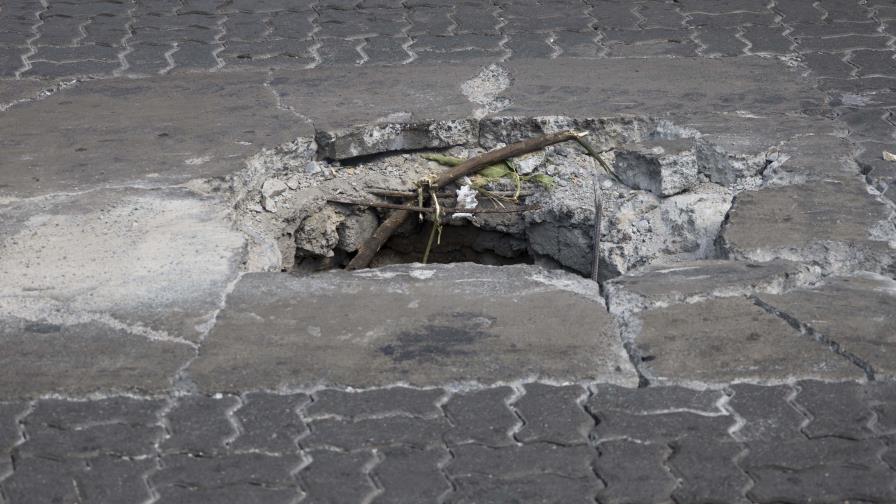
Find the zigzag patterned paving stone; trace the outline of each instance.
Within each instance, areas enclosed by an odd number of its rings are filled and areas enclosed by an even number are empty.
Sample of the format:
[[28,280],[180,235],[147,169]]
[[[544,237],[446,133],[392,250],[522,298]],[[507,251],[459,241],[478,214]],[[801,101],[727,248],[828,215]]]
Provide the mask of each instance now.
[[443,415],[437,404],[447,393],[441,389],[417,389],[405,387],[392,387],[388,388],[359,391],[345,391],[326,389],[314,394],[314,401],[305,408],[305,417],[309,418],[334,416],[355,419],[362,417],[393,415],[397,414],[421,417],[434,417]]
[[245,450],[257,450],[267,453],[276,453],[283,454],[296,452],[298,448],[296,440],[309,432],[299,416],[299,411],[311,400],[304,394],[281,395],[258,392],[252,392],[241,397],[242,404],[233,414],[239,425],[239,436],[230,444],[230,448],[236,451]]
[[308,453],[312,460],[298,475],[309,502],[335,504],[349,502],[361,502],[369,495],[377,490],[368,474],[371,467],[378,463],[380,459],[370,450],[347,452],[324,450],[315,450]]
[[727,403],[727,407],[731,409],[743,420],[744,424],[732,432],[733,437],[740,441],[751,441],[788,440],[802,436],[801,428],[807,420],[788,400],[797,392],[793,386],[765,386],[749,384],[735,384],[730,387],[733,394]]
[[673,450],[664,443],[644,443],[621,439],[602,442],[596,445],[598,456],[595,462],[595,469],[607,486],[598,493],[599,500],[608,504],[617,504],[633,502],[647,502],[667,504],[672,502],[671,494],[677,485],[677,478],[670,471],[666,462]]
[[453,395],[443,407],[453,426],[450,432],[446,434],[445,438],[448,443],[455,444],[478,443],[490,446],[507,446],[515,443],[510,434],[511,430],[522,422],[507,405],[513,394],[513,390],[508,386],[489,389]]
[[238,433],[228,417],[228,413],[236,409],[239,404],[238,398],[233,396],[186,396],[178,399],[166,416],[167,436],[160,446],[165,453],[178,453],[202,455],[211,455],[225,450],[225,442],[236,436]]
[[594,423],[593,418],[587,414],[579,402],[588,392],[580,386],[567,386],[561,387],[537,384],[525,385],[525,394],[511,405],[522,417],[524,424],[515,434],[514,438],[524,443],[545,442],[567,445],[582,444],[587,442],[587,436]]

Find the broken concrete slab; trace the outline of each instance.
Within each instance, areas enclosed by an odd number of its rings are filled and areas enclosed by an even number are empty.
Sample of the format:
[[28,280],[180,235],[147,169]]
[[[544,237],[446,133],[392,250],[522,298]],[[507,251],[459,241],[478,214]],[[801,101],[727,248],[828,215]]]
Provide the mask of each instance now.
[[57,192],[85,191],[91,188],[128,185],[150,187],[181,184],[195,178],[222,177],[245,168],[245,159],[265,148],[274,148],[301,136],[314,137],[311,125],[290,111],[280,107],[274,93],[264,85],[267,73],[204,74],[201,79],[188,75],[140,79],[112,79],[87,81],[59,91],[44,99],[20,104],[0,114],[0,162],[5,168],[0,175],[0,198],[20,198]]
[[157,394],[171,391],[176,371],[195,356],[195,348],[185,342],[172,340],[155,340],[103,320],[81,319],[75,322],[52,319],[28,320],[4,315],[0,320],[0,400],[36,398],[50,394],[79,395],[118,393],[138,393]]
[[279,95],[282,105],[296,111],[313,123],[318,132],[331,132],[359,125],[417,123],[433,120],[447,121],[470,119],[476,106],[462,91],[462,84],[476,78],[481,69],[478,65],[469,64],[376,67],[372,66],[352,67],[348,72],[343,68],[318,68],[311,70],[275,70],[269,85]]
[[693,139],[679,139],[677,140],[653,141],[645,144],[622,146],[615,152],[614,171],[626,185],[638,189],[646,190],[662,197],[672,196],[694,187],[698,181],[698,168]]
[[805,284],[816,276],[807,267],[788,261],[773,261],[764,263],[745,261],[703,260],[699,261],[687,261],[665,265],[651,265],[636,269],[622,276],[612,279],[605,284],[606,295],[611,314],[626,315],[652,308],[682,303],[688,303],[710,298],[742,296],[757,292],[779,293]]
[[353,128],[319,132],[316,137],[319,158],[339,160],[385,152],[446,148],[458,145],[473,145],[478,139],[478,122],[471,119],[458,119],[456,120],[435,120],[423,122],[400,123],[390,122],[361,126]]
[[776,187],[739,193],[720,234],[720,246],[723,253],[733,259],[759,261],[782,259],[815,264],[827,272],[839,273],[860,270],[880,272],[893,268],[896,263],[896,238],[890,218],[892,211],[876,197],[868,192],[868,188],[859,177],[828,179],[803,185]]
[[763,177],[771,185],[784,185],[814,183],[830,179],[845,178],[859,173],[859,168],[853,160],[853,147],[847,139],[829,134],[808,134],[789,139],[777,148],[775,155],[763,172]]
[[627,58],[595,60],[573,58],[567,59],[519,59],[503,63],[512,78],[512,84],[497,97],[510,101],[509,106],[496,114],[507,116],[567,115],[572,116],[625,113],[685,117],[711,111],[715,113],[734,113],[740,111],[740,115],[779,114],[802,111],[805,103],[816,105],[824,102],[823,95],[813,88],[811,81],[780,62],[764,58],[743,57],[734,64],[726,59],[660,58],[655,59]]
[[877,380],[896,380],[896,280],[883,276],[861,272],[848,276],[829,277],[821,285],[811,289],[801,289],[782,294],[758,294],[758,298],[798,326],[820,338],[837,345],[840,351],[853,357],[870,371]]
[[597,284],[573,275],[529,266],[494,267],[457,263],[450,265],[409,265],[357,272],[331,272],[303,278],[279,274],[247,274],[239,281],[204,344],[199,358],[187,369],[193,380],[203,391],[218,391],[305,386],[323,383],[362,387],[401,383],[424,386],[456,382],[496,383],[531,377],[565,382],[596,380],[635,386],[638,380],[598,294]]
[[688,385],[700,387],[734,382],[781,383],[805,379],[832,380],[862,380],[866,376],[863,370],[825,345],[793,328],[784,320],[768,312],[748,299],[738,297],[708,300],[696,303],[682,304],[646,311],[639,315],[641,329],[631,336],[633,347],[640,358],[639,370],[651,383]]
[[0,319],[14,317],[37,323],[50,323],[63,326],[95,321],[132,334],[159,340],[197,341],[204,332],[206,324],[219,307],[228,286],[237,276],[244,255],[245,237],[233,229],[227,217],[228,208],[220,199],[200,196],[185,189],[144,190],[142,189],[94,190],[84,194],[51,196],[20,201],[0,208]]

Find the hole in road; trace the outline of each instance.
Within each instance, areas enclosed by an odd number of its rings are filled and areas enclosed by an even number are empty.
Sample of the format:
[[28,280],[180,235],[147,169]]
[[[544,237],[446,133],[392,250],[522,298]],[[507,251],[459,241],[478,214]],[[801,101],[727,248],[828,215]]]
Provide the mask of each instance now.
[[[527,208],[523,212],[481,213],[460,217],[442,216],[441,241],[431,247],[429,262],[473,262],[492,265],[531,263],[591,275],[596,188],[602,203],[600,262],[602,280],[645,265],[717,257],[716,238],[737,191],[760,186],[763,172],[770,165],[766,153],[729,153],[693,129],[678,127],[668,121],[634,116],[586,119],[551,116],[490,118],[477,121],[467,131],[448,120],[390,126],[375,124],[327,134],[301,149],[270,154],[251,176],[244,178],[243,198],[237,204],[241,227],[273,244],[264,252],[276,258],[282,271],[303,274],[344,267],[393,209],[360,205],[357,201],[417,206],[415,183],[447,169],[445,158],[467,159],[501,146],[552,131],[571,130],[588,132],[586,139],[617,175],[608,175],[594,157],[573,140],[510,159],[511,172],[499,170],[464,179],[440,189],[439,200],[442,208],[460,208],[469,198],[457,197],[460,189],[475,192],[476,208]],[[421,221],[416,214],[392,235],[371,263],[371,267],[421,261],[432,229],[432,213]]]

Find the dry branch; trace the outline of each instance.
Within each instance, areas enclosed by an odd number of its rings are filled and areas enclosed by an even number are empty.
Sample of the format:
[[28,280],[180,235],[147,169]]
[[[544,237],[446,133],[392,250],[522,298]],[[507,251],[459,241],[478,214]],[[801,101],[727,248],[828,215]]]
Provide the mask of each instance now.
[[[548,134],[518,142],[477,156],[447,170],[433,180],[429,182],[430,189],[435,190],[445,186],[464,176],[472,175],[485,167],[512,157],[519,156],[542,149],[550,145],[580,138],[581,134],[571,131],[566,131]],[[345,269],[354,270],[367,267],[375,255],[390,237],[414,212],[406,210],[397,210],[390,215],[364,243],[360,246],[357,254]]]
[[[366,206],[377,208],[403,210],[418,213],[434,213],[435,209],[428,207],[424,207],[404,205],[384,202],[378,202],[350,199],[337,199],[331,198],[326,200],[331,203]],[[476,208],[441,207],[440,212],[445,214],[462,213],[478,214],[479,213],[515,213],[529,211],[541,208],[536,205],[525,205],[527,206]]]

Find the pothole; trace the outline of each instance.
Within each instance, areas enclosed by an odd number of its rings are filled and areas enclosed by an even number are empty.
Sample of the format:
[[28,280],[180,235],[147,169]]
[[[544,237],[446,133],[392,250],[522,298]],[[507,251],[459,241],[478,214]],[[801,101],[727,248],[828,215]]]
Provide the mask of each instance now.
[[[604,171],[597,159],[576,142],[566,142],[509,160],[515,174],[475,180],[477,209],[526,206],[525,213],[477,213],[463,217],[444,216],[440,242],[431,248],[429,262],[467,261],[493,265],[535,263],[591,275],[596,189],[601,200],[600,277],[605,280],[642,266],[719,257],[715,239],[737,192],[760,186],[764,169],[772,162],[773,152],[731,153],[707,140],[697,131],[653,118],[636,116],[584,119],[551,116],[371,125],[317,135],[317,140],[303,139],[279,150],[259,154],[233,182],[239,226],[255,239],[248,269],[275,269],[300,274],[344,267],[392,210],[344,202],[361,200],[396,205],[417,205],[414,183],[448,169],[431,155],[467,159],[494,148],[550,132],[572,130],[586,133],[585,140],[614,169],[618,179]],[[395,232],[371,263],[373,267],[422,260],[433,223],[415,216]],[[458,207],[457,190],[469,179],[440,189],[440,206]]]

